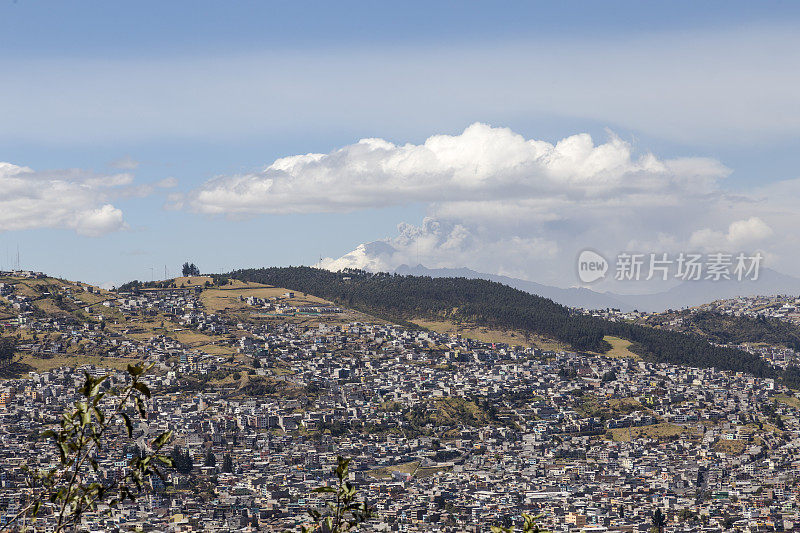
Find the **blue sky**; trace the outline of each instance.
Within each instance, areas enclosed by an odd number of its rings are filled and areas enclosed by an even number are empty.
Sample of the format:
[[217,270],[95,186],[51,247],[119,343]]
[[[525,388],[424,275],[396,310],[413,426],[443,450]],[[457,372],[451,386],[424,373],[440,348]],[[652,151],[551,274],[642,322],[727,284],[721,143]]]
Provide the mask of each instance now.
[[622,1],[594,2],[433,2],[420,1],[394,2],[272,2],[250,1],[227,2],[200,0],[196,1],[113,3],[98,0],[73,3],[17,0],[3,3],[3,49],[24,56],[134,57],[175,53],[188,55],[237,51],[250,48],[306,49],[313,50],[323,46],[393,44],[398,46],[440,43],[493,42],[499,39],[527,39],[553,36],[575,38],[615,38],[622,35],[670,30],[714,29],[765,23],[789,22],[800,14],[800,9],[795,2],[693,1],[655,2]]
[[[464,266],[563,285],[574,282],[561,274],[578,249],[588,246],[607,250],[734,246],[764,249],[775,267],[789,273],[798,266],[791,249],[796,223],[784,202],[794,193],[800,120],[794,96],[798,80],[798,3],[737,2],[480,2],[136,2],[0,2],[0,161],[12,164],[0,195],[0,269],[20,247],[22,266],[100,284],[147,278],[192,259],[205,271],[277,264],[313,264],[321,257],[339,258],[362,243],[385,241],[396,251],[374,263],[388,268],[417,259],[429,266]],[[621,208],[586,204],[586,182],[567,176],[569,188],[525,187],[528,203],[517,205],[500,185],[470,190],[491,204],[481,205],[449,177],[435,188],[403,189],[404,183],[434,170],[415,166],[411,174],[358,175],[358,168],[387,168],[386,163],[353,149],[347,165],[325,158],[323,168],[298,166],[307,175],[275,178],[263,170],[279,158],[310,153],[326,154],[356,145],[361,138],[380,138],[398,145],[422,145],[430,136],[453,135],[460,151],[514,140],[494,130],[505,128],[525,139],[556,142],[586,132],[598,148],[618,136],[633,163],[649,152],[661,161],[707,157],[727,170],[695,166],[643,178],[640,165],[606,167],[586,179],[600,179],[619,170],[618,183],[605,193],[623,199]],[[632,206],[650,189],[649,178],[663,180],[659,196],[675,193],[671,204],[644,203],[653,222],[635,230],[621,212],[644,216]],[[752,241],[735,240],[730,225],[754,219]],[[286,185],[281,202],[256,194],[274,179]],[[329,188],[336,201],[303,202],[316,187]],[[507,170],[492,167],[482,179],[508,184]],[[687,176],[713,172],[712,182],[683,187]],[[468,141],[461,133],[475,122],[492,126]],[[517,209],[538,215],[504,220],[502,214]],[[374,145],[388,158],[397,150]],[[497,209],[490,221],[477,213]],[[319,182],[302,182],[315,172]]]

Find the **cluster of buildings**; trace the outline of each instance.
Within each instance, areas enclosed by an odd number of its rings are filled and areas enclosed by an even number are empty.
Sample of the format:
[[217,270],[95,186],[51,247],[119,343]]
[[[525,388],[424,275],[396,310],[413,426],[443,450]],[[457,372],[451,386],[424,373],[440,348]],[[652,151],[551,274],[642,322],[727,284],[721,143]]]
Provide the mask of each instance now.
[[342,309],[336,306],[319,304],[295,305],[288,300],[295,298],[295,292],[289,291],[280,296],[265,298],[241,295],[240,300],[249,306],[260,310],[266,313],[271,313],[275,316],[306,315],[333,314],[342,313]]
[[[596,310],[579,309],[574,312],[614,321],[626,321],[684,332],[691,331],[691,314],[707,312],[735,317],[762,318],[786,321],[800,326],[800,297],[784,295],[773,296],[757,296],[720,300],[678,312],[652,313],[638,311],[626,312],[612,308]],[[800,358],[794,347],[761,343],[727,344],[722,345],[735,348],[759,355],[764,360],[777,367],[784,369],[793,366],[800,366]]]
[[[176,366],[161,361],[148,381],[155,394],[148,419],[136,424],[133,442],[114,438],[99,461],[102,480],[119,475],[135,444],[144,448],[153,437],[169,427],[177,432],[174,445],[190,452],[195,466],[189,474],[170,472],[165,483],[156,482],[148,497],[113,510],[84,516],[87,531],[140,526],[146,530],[199,531],[281,530],[305,521],[305,509],[324,504],[311,490],[330,481],[330,469],[337,455],[353,457],[352,478],[377,509],[379,518],[366,529],[378,531],[483,531],[491,524],[512,523],[521,512],[542,514],[541,525],[556,531],[647,531],[655,508],[667,514],[670,531],[792,529],[797,518],[800,429],[796,399],[772,381],[706,370],[652,364],[628,359],[586,359],[575,355],[489,345],[427,333],[413,333],[391,326],[355,325],[303,331],[284,324],[269,335],[250,380],[270,385],[252,396],[238,386],[220,386],[201,391],[177,389],[185,375]],[[8,517],[24,503],[22,464],[48,466],[58,459],[55,451],[28,437],[52,423],[73,398],[84,369],[64,368],[4,382],[3,393],[8,399],[0,412],[0,505]],[[32,525],[47,528],[46,517]],[[226,456],[234,467],[223,472]]]
[[[800,325],[800,297],[789,295],[772,295],[770,296],[745,296],[729,299],[718,300],[685,310],[685,312],[693,313],[707,311],[730,316],[756,318],[770,318],[788,321]],[[648,323],[655,318],[661,323],[664,313],[639,311],[624,311],[612,308],[604,309],[575,309],[575,313],[581,313],[613,321],[621,320]],[[673,326],[681,325],[681,316],[675,316]]]
[[800,325],[800,297],[788,295],[775,295],[773,296],[763,296],[741,297],[724,300],[718,300],[698,307],[699,310],[712,311],[717,313],[735,316],[744,316],[754,318],[762,317],[786,320]]
[[[63,339],[91,340],[113,355],[156,363],[146,380],[153,393],[145,420],[134,420],[134,439],[127,439],[120,424],[97,457],[97,481],[109,481],[121,475],[127,462],[166,428],[176,431],[171,446],[192,459],[188,471],[169,470],[164,480],[152,478],[147,497],[84,515],[80,529],[87,531],[293,531],[308,520],[307,509],[324,507],[325,495],[311,491],[332,481],[331,470],[338,456],[353,457],[349,477],[378,513],[363,531],[488,531],[491,525],[518,525],[521,513],[540,515],[539,526],[557,532],[649,531],[656,509],[666,515],[667,531],[800,531],[800,399],[776,381],[741,374],[652,363],[629,358],[593,357],[485,342],[382,323],[344,322],[334,315],[317,322],[208,313],[195,289],[122,296],[109,303],[110,309],[130,317],[153,316],[218,339],[231,355],[212,354],[162,333],[145,336],[133,326],[128,329],[62,324],[63,318],[33,317],[24,325],[28,332],[59,331]],[[124,373],[94,365],[37,372],[0,382],[0,528],[30,499],[23,466],[46,468],[58,463],[56,448],[35,438],[74,401],[85,372],[111,375],[111,385],[125,381]],[[52,530],[54,520],[45,515],[24,524],[38,531]],[[246,305],[257,308],[265,304],[254,300]]]
[[0,270],[0,277],[5,277],[21,279],[41,279],[47,277],[43,272],[34,271],[17,269],[8,271]]

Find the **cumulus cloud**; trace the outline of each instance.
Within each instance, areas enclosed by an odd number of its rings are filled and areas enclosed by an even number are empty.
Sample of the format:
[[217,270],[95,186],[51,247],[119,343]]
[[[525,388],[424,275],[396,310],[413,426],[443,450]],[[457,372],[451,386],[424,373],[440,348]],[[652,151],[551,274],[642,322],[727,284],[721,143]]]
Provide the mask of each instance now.
[[86,236],[95,237],[121,229],[124,225],[123,215],[122,211],[109,204],[96,208],[75,213],[73,220],[68,222],[68,226],[74,228],[78,233]]
[[736,247],[757,245],[762,244],[764,240],[772,236],[774,232],[760,217],[751,217],[747,219],[734,221],[729,225],[727,233],[706,228],[693,232],[689,240],[691,245],[707,251],[730,250]]
[[118,191],[132,183],[133,177],[129,174],[100,175],[76,169],[47,172],[37,172],[28,167],[0,162],[0,231],[9,231],[42,228],[69,228],[82,235],[95,237],[125,228],[123,212],[108,202],[112,192]]
[[278,159],[259,172],[214,178],[187,196],[186,205],[199,213],[249,215],[264,213],[330,212],[421,202],[436,203],[443,214],[449,209],[481,211],[487,198],[496,201],[526,199],[531,203],[520,207],[534,215],[560,203],[582,201],[597,204],[611,204],[630,199],[643,203],[665,204],[678,201],[689,189],[695,194],[709,194],[729,171],[717,161],[703,158],[660,160],[650,153],[635,157],[629,144],[611,134],[608,142],[596,145],[588,134],[573,135],[553,144],[541,140],[527,139],[509,129],[474,123],[458,135],[433,135],[422,144],[397,145],[382,139],[369,138],[326,154],[313,153]]

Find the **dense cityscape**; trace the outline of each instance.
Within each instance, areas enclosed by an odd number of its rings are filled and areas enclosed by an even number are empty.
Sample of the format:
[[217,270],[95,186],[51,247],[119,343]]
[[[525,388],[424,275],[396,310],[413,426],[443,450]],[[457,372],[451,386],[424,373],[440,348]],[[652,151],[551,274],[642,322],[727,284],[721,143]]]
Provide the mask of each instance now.
[[[646,362],[631,352],[610,357],[468,339],[459,334],[410,329],[366,318],[306,295],[250,284],[215,287],[206,277],[116,293],[30,274],[28,279],[16,276],[0,285],[5,332],[19,335],[22,360],[52,362],[66,355],[91,361],[73,368],[50,365],[4,381],[0,387],[0,499],[4,522],[10,520],[30,497],[22,465],[45,467],[57,460],[56,450],[36,439],[74,399],[85,374],[112,376],[111,384],[126,381],[120,362],[141,360],[156,363],[146,381],[153,393],[146,419],[134,425],[133,440],[119,439],[97,457],[99,481],[119,477],[123,464],[165,429],[175,430],[170,453],[185,460],[162,480],[153,476],[147,497],[109,509],[101,507],[81,517],[81,530],[247,531],[295,529],[307,520],[306,509],[320,507],[325,499],[311,490],[328,482],[337,456],[352,457],[350,478],[375,507],[378,516],[363,527],[365,531],[486,531],[490,525],[514,525],[522,512],[539,516],[539,526],[554,531],[648,531],[656,509],[663,513],[670,531],[780,531],[800,526],[797,448],[800,444],[800,398],[775,381],[742,374]],[[45,517],[26,521],[35,530],[52,530],[53,522]],[[42,312],[55,301],[73,313]]]

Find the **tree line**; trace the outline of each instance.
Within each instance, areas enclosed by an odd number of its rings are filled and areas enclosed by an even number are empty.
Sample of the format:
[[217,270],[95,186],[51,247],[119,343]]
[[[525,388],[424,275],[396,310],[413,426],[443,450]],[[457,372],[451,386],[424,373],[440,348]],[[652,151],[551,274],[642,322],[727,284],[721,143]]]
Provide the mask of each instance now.
[[541,333],[570,345],[577,350],[603,352],[611,348],[603,339],[603,329],[589,317],[571,315],[568,309],[550,300],[491,281],[460,278],[438,278],[368,273],[354,270],[343,273],[336,273],[308,267],[269,268],[233,271],[227,277],[279,286],[292,290],[308,293],[369,314],[408,325],[409,320],[415,318],[440,318]]
[[693,312],[687,312],[681,313],[685,323],[693,330],[702,334],[714,342],[724,344],[763,343],[774,345],[781,345],[800,352],[800,328],[793,323],[775,318],[761,316],[757,317],[733,316],[707,311]]
[[0,337],[0,367],[8,365],[12,360],[15,353],[16,345],[15,341],[8,337]]

